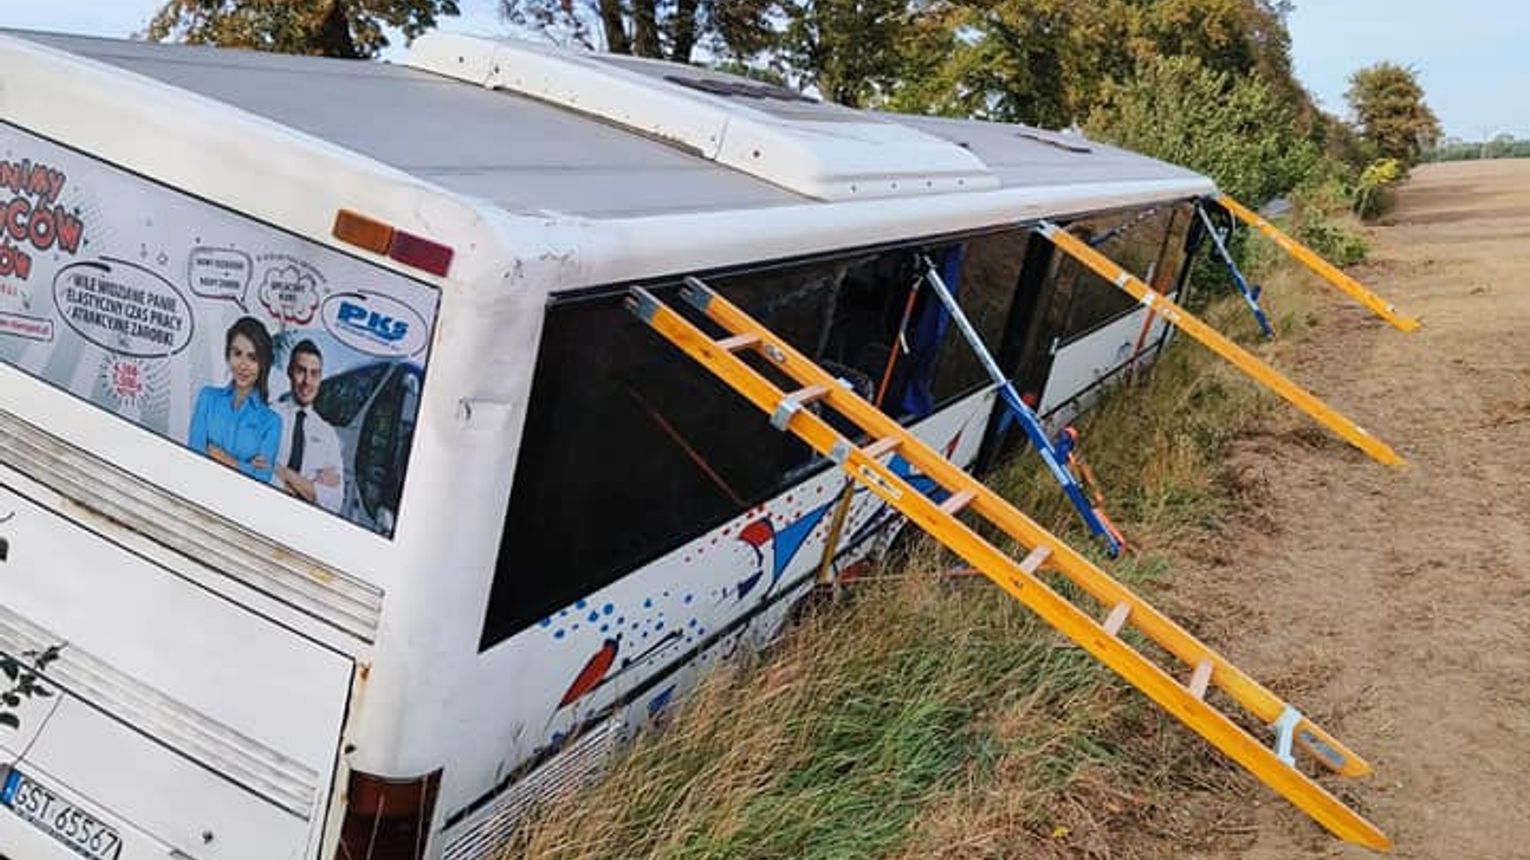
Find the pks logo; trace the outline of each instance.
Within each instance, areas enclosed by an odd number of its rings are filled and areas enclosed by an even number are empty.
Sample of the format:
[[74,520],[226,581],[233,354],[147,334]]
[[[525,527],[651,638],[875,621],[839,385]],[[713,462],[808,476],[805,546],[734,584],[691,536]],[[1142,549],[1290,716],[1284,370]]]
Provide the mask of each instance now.
[[392,357],[413,356],[424,348],[427,334],[424,322],[416,312],[401,302],[380,294],[364,292],[354,292],[332,295],[324,302],[322,315],[326,328],[336,337],[350,346],[371,354]]
[[337,316],[337,324],[353,331],[390,343],[402,341],[407,335],[410,327],[407,322],[390,317],[351,301],[341,300]]

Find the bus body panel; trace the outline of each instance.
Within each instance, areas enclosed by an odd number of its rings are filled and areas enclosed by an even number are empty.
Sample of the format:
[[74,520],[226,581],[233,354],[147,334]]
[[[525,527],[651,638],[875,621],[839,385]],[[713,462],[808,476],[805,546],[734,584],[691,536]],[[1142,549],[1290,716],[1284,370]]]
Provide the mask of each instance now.
[[39,653],[54,647],[58,656],[36,670],[53,707],[19,714],[25,734],[13,739],[0,730],[0,740],[15,768],[56,790],[77,793],[101,816],[111,814],[194,856],[236,858],[300,857],[319,841],[354,667],[350,659],[183,579],[8,488],[0,487],[0,515],[6,515],[6,588],[0,595],[0,653],[24,665],[37,666]]
[[1056,417],[1070,416],[1086,408],[1085,404],[1073,402],[1081,397],[1088,397],[1100,382],[1142,355],[1134,355],[1134,350],[1140,341],[1143,355],[1157,348],[1167,323],[1155,316],[1144,333],[1148,310],[1142,309],[1123,316],[1083,336],[1057,348],[1038,411],[1052,420],[1054,411],[1059,413]]

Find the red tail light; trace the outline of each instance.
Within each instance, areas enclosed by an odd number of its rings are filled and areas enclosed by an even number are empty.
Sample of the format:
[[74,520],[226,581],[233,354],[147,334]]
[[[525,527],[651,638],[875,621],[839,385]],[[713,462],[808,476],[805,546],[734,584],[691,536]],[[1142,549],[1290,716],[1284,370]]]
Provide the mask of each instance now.
[[388,256],[395,260],[433,274],[444,277],[449,270],[455,252],[451,247],[399,230],[395,230],[388,251]]
[[454,254],[452,247],[395,228],[391,225],[349,210],[342,209],[337,212],[331,234],[344,242],[393,259],[405,264],[442,277],[449,271]]
[[414,779],[387,779],[352,770],[348,786],[347,803],[336,860],[422,860],[430,832],[441,776],[440,770]]

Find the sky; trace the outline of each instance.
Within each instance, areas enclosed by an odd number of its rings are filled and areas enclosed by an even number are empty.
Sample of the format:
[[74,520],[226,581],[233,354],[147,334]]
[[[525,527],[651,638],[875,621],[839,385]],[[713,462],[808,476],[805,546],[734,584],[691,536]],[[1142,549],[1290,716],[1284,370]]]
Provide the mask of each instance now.
[[[1523,0],[1298,0],[1289,20],[1297,76],[1327,110],[1343,116],[1348,112],[1343,96],[1351,71],[1385,59],[1417,69],[1429,103],[1440,119],[1447,135],[1475,140],[1506,133],[1530,139],[1530,5]],[[159,3],[154,0],[0,0],[0,26],[116,36],[142,31]],[[445,21],[442,29],[493,34],[507,31],[495,14],[496,0],[460,0],[463,17]]]
[[1288,21],[1297,76],[1326,110],[1344,116],[1348,111],[1343,96],[1350,72],[1384,59],[1416,68],[1428,103],[1437,114],[1447,135],[1477,140],[1504,132],[1530,139],[1530,5],[1523,0],[1298,0]]

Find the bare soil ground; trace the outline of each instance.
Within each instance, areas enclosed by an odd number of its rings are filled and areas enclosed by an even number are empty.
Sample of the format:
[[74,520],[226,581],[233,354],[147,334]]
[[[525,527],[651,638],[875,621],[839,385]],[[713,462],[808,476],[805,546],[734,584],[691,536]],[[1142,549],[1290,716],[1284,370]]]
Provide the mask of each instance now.
[[[1308,337],[1282,350],[1278,362],[1304,384],[1394,446],[1410,463],[1401,472],[1377,466],[1291,412],[1236,445],[1227,468],[1243,512],[1235,525],[1192,554],[1189,572],[1171,579],[1165,602],[1195,623],[1236,662],[1306,709],[1374,765],[1374,777],[1336,789],[1388,832],[1402,858],[1530,858],[1530,278],[1530,160],[1421,166],[1399,194],[1397,207],[1371,232],[1372,260],[1354,274],[1426,323],[1415,335],[1398,333],[1337,293],[1320,301],[1317,325]],[[1333,840],[1262,788],[1249,796],[1259,806],[1238,829],[1194,856],[1248,858],[1364,857],[1368,853]]]

